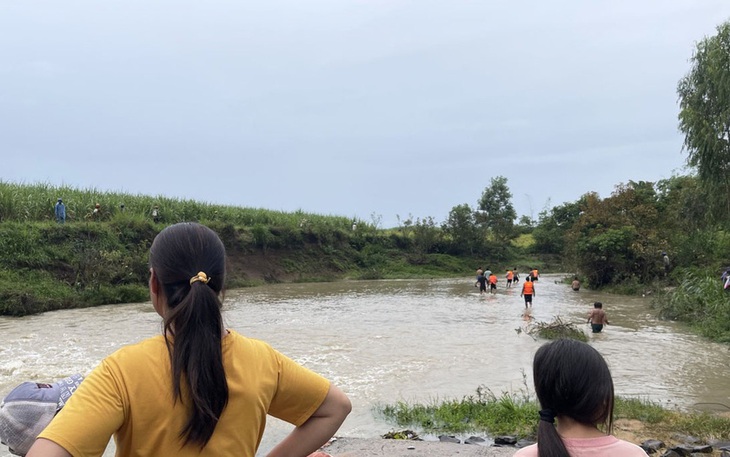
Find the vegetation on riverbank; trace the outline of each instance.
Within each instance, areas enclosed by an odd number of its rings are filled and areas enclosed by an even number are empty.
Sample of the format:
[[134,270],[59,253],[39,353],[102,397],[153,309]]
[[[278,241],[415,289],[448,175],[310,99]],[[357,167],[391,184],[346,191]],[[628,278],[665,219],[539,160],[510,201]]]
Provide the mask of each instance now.
[[[470,276],[477,266],[519,265],[523,268],[541,263],[523,260],[527,254],[519,247],[504,248],[486,258],[468,252],[443,228],[432,220],[406,219],[398,229],[380,229],[373,223],[336,216],[325,216],[301,212],[290,213],[210,204],[193,201],[43,185],[21,185],[0,182],[0,314],[17,316],[51,310],[114,303],[144,301],[148,295],[146,284],[148,275],[147,254],[154,236],[168,224],[183,221],[196,221],[208,225],[221,236],[229,255],[228,288],[284,281],[300,282],[357,279],[418,278]],[[65,224],[55,223],[52,208],[60,195],[68,208]],[[153,220],[151,212],[156,205],[159,212],[158,221]],[[98,202],[101,211],[95,216],[92,211]]]
[[684,269],[682,273],[682,278],[675,288],[659,291],[652,300],[653,305],[658,311],[661,317],[668,319],[686,322],[699,334],[717,342],[730,343],[730,292],[722,288],[719,279],[719,274],[711,274],[705,270],[695,269]]
[[[480,386],[475,395],[456,400],[435,401],[429,404],[401,402],[380,407],[380,412],[385,418],[401,427],[412,427],[419,433],[449,433],[456,434],[482,432],[491,435],[512,435],[522,438],[534,439],[537,431],[539,405],[526,389],[520,392],[495,395],[487,388]],[[666,408],[659,404],[645,399],[617,397],[615,401],[614,417],[616,421],[636,421],[634,433],[641,439],[660,439],[668,443],[678,441],[673,436],[677,434],[689,435],[704,441],[730,439],[730,418],[706,413],[692,413]]]

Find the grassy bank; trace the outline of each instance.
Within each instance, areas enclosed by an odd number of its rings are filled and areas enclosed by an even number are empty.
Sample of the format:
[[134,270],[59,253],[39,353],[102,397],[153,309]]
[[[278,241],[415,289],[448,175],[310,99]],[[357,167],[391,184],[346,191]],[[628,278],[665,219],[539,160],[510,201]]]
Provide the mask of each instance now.
[[[227,288],[233,288],[275,282],[299,282],[362,279],[467,277],[480,265],[497,270],[517,265],[525,275],[527,266],[544,265],[528,258],[519,246],[500,246],[488,256],[464,255],[463,247],[430,219],[411,221],[396,229],[381,229],[365,221],[338,216],[320,215],[297,211],[292,213],[212,204],[188,200],[51,186],[42,184],[25,185],[0,182],[0,314],[17,316],[50,310],[147,300],[148,250],[156,234],[169,224],[185,221],[196,221],[209,226],[218,233],[226,246],[229,256]],[[58,197],[65,201],[67,218],[64,224],[56,224],[53,209]],[[100,210],[97,215],[92,212],[98,202]],[[151,213],[156,206],[158,213],[156,220]]]
[[[422,404],[402,402],[381,407],[380,411],[384,417],[401,427],[409,427],[421,432],[439,434],[459,434],[481,432],[492,436],[501,435],[512,435],[522,438],[535,439],[537,430],[539,405],[527,391],[496,395],[483,386],[478,388],[475,395],[456,400],[435,401],[429,404]],[[657,439],[676,444],[676,434],[693,436],[703,441],[730,439],[730,418],[703,413],[691,413],[668,409],[656,403],[642,399],[616,397],[614,417],[617,424],[622,424],[620,428],[629,428],[635,440]]]
[[714,341],[730,343],[730,292],[723,290],[723,285],[719,278],[720,274],[712,271],[696,269],[686,269],[672,272],[682,278],[677,287],[658,291],[652,301],[653,305],[658,311],[660,316],[666,319],[682,321],[689,324],[695,332]]

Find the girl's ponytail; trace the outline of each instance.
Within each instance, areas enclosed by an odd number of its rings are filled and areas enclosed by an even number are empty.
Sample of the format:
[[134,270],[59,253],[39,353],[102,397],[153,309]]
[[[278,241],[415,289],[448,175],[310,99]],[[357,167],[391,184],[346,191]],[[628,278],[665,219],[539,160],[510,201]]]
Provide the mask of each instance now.
[[[213,231],[199,224],[186,223],[169,226],[156,237],[150,252],[150,263],[160,283],[168,308],[164,318],[164,333],[171,363],[173,400],[187,402],[188,418],[180,433],[184,444],[194,443],[203,449],[213,434],[218,421],[228,401],[228,388],[223,364],[222,341],[224,330],[221,312],[222,304],[219,297],[225,279],[225,250],[221,241]],[[183,391],[187,392],[187,398],[183,399]]]

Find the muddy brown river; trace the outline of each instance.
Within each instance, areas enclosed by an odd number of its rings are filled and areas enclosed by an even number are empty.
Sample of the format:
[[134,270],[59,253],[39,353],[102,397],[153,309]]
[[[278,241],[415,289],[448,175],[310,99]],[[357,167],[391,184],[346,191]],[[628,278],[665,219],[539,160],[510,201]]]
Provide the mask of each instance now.
[[[524,304],[517,289],[505,289],[502,280],[496,295],[479,296],[471,278],[460,279],[368,281],[307,284],[283,284],[231,291],[226,295],[224,316],[228,326],[248,336],[263,339],[282,352],[332,380],[352,398],[354,408],[338,435],[370,438],[396,428],[373,413],[376,406],[401,400],[427,402],[473,395],[479,386],[485,386],[498,395],[504,391],[519,392],[531,383],[531,358],[541,343],[522,332]],[[607,295],[586,291],[574,292],[559,280],[563,275],[545,275],[538,281],[532,314],[535,321],[550,321],[558,315],[590,332],[584,320],[594,301],[602,301],[611,323],[602,334],[589,335],[590,343],[604,355],[612,369],[617,395],[649,398],[668,406],[691,410],[727,410],[730,405],[730,347],[696,337],[680,324],[656,319],[648,298]],[[105,356],[121,346],[159,333],[160,320],[148,302],[52,312],[21,318],[0,317],[0,392],[3,396],[18,383],[28,380],[50,382],[76,372],[87,373]],[[259,454],[263,454],[289,429],[288,425],[271,419]],[[105,455],[114,455],[112,444]],[[3,446],[0,455],[9,455]]]

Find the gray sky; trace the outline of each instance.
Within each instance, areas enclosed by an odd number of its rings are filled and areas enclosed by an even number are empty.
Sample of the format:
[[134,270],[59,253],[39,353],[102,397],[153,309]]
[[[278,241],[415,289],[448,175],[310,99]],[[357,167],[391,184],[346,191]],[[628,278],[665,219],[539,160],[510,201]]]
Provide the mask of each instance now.
[[683,171],[682,137],[677,129],[677,82],[688,70],[694,44],[730,17],[730,0],[568,0],[538,1],[265,0],[154,1],[126,0],[60,1],[0,0],[0,180],[31,183],[39,181],[76,187],[187,198],[216,203],[357,217],[370,222],[372,213],[381,215],[384,227],[397,224],[396,215],[431,216],[441,223],[455,204],[475,204],[492,176],[507,176],[517,213],[531,215],[594,190],[606,198],[617,184],[631,180],[658,180]]

